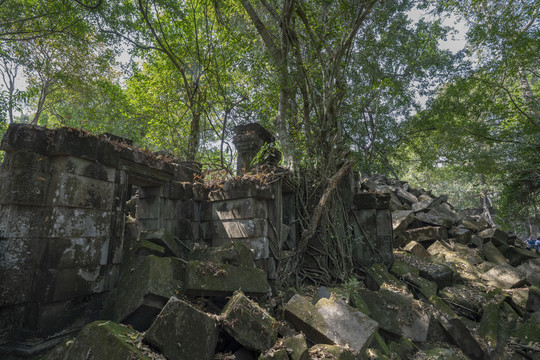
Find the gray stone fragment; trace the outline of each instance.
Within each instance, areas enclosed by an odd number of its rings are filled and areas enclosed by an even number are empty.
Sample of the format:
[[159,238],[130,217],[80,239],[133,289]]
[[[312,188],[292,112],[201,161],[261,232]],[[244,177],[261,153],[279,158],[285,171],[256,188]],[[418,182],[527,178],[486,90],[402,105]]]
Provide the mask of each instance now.
[[415,241],[410,241],[404,248],[405,250],[410,252],[412,254],[420,258],[428,258],[430,255],[428,251],[419,243]]
[[424,228],[413,229],[407,230],[403,232],[402,236],[407,242],[410,241],[422,242],[443,239],[448,239],[448,234],[446,228],[442,227],[422,227]]
[[188,249],[181,245],[167,230],[163,229],[156,229],[152,230],[149,230],[139,233],[139,241],[148,241],[157,245],[161,246],[165,249],[164,256],[184,258],[186,253],[187,253]]
[[289,355],[291,360],[309,360],[310,358],[308,352],[308,348],[305,336],[302,334],[297,335],[283,339],[282,344],[286,348],[291,350]]
[[181,291],[183,272],[183,263],[177,259],[169,258],[162,258],[151,255],[146,257],[142,263],[124,272],[121,277],[117,290],[116,300],[114,306],[114,311],[113,320],[119,322],[130,324],[136,329],[140,331],[146,330],[151,324],[155,316],[159,313],[170,297]]
[[76,359],[99,360],[123,360],[127,359],[140,360],[145,360],[149,359],[135,346],[134,338],[137,338],[138,334],[132,329],[122,326],[110,321],[97,321],[85,326],[68,347],[64,344],[59,345],[42,358],[44,360],[69,360]]
[[412,211],[416,212],[420,212],[430,208],[434,200],[435,199],[430,199],[426,200],[415,203],[412,204]]
[[531,286],[529,289],[526,305],[526,308],[527,312],[536,312],[540,311],[540,286]]
[[504,255],[508,260],[512,266],[517,266],[530,260],[540,259],[540,257],[535,253],[529,250],[510,245],[506,248],[501,247],[504,251]]
[[237,290],[241,290],[245,293],[250,295],[257,296],[265,295],[268,290],[268,286],[267,277],[265,271],[261,269],[198,261],[189,261],[186,266],[184,289],[187,295],[194,296],[229,296]]
[[429,212],[429,214],[442,217],[450,221],[454,224],[458,224],[461,220],[461,215],[450,207],[451,206],[445,203],[444,203],[432,208]]
[[285,306],[285,319],[295,326],[296,329],[302,331],[312,341],[316,343],[323,343],[339,345],[348,345],[350,349],[359,354],[363,352],[370,342],[378,328],[378,324],[373,320],[359,311],[351,307],[340,300],[333,298],[319,300],[316,305],[312,305],[307,299],[299,295],[295,295]]
[[526,276],[517,269],[508,264],[502,264],[493,268],[482,275],[482,279],[486,281],[488,285],[496,286],[503,289],[507,289],[519,287],[526,283]]
[[459,227],[457,228],[452,228],[449,232],[450,236],[452,236],[455,240],[457,242],[461,244],[468,244],[471,240],[471,235],[472,237],[471,231],[465,228],[461,228]]
[[508,245],[508,234],[505,232],[497,228],[489,228],[479,233],[478,236],[484,240],[484,242],[488,241],[492,241],[493,242],[495,246],[500,247],[500,246],[507,247]]
[[462,222],[463,226],[467,229],[475,231],[481,231],[487,228],[489,225],[485,219],[481,218],[477,218],[469,216],[465,216],[464,218],[463,216]]
[[452,225],[452,221],[444,217],[431,213],[416,213],[415,216],[416,219],[426,224],[436,226],[441,226],[446,228],[450,228]]
[[381,328],[395,335],[407,337],[416,342],[425,342],[427,338],[431,317],[429,316],[425,306],[421,301],[415,300],[403,294],[393,292],[385,289],[381,289],[377,292],[372,291],[365,289],[358,289],[360,296],[366,303],[371,313],[371,317],[378,322]]
[[400,188],[398,188],[395,193],[397,197],[401,200],[401,202],[406,204],[411,205],[418,202],[418,199],[412,194],[411,193]]
[[160,351],[170,360],[199,359],[203,360],[206,359],[210,360],[214,359],[215,348],[217,343],[219,330],[216,320],[207,314],[202,312],[185,302],[173,297],[171,297],[144,337],[144,341]]
[[347,360],[355,360],[355,355],[350,350],[340,346],[335,345],[321,344],[317,344],[309,349],[309,353],[312,359],[324,359]]
[[498,265],[502,264],[506,264],[509,262],[508,261],[505,257],[491,241],[489,241],[484,244],[482,248],[482,252],[485,258],[489,261]]
[[528,260],[530,261],[524,263],[517,267],[518,270],[525,275],[528,283],[534,285],[540,285],[540,264],[535,260]]
[[251,350],[262,351],[271,348],[277,340],[277,324],[276,320],[257,304],[249,299],[241,292],[236,292],[226,305],[221,313],[225,330],[236,340],[245,347]]
[[394,238],[398,236],[411,224],[414,219],[414,213],[409,210],[401,210],[392,212],[392,224]]
[[253,251],[240,241],[236,241],[234,242],[228,243],[218,247],[203,248],[194,250],[189,256],[191,260],[195,260],[239,266],[255,268],[255,260]]

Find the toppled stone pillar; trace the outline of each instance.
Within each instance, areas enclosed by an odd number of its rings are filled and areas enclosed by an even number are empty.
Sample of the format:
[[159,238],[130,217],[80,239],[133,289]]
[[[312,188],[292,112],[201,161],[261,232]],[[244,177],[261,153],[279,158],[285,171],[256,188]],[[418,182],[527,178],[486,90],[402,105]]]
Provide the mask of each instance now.
[[275,165],[279,162],[281,155],[279,151],[274,148],[268,149],[267,153],[260,158],[256,159],[257,155],[266,144],[271,144],[275,142],[275,137],[257,122],[245,125],[239,125],[234,128],[234,134],[233,142],[238,152],[237,167],[237,175],[241,175],[248,172],[257,166],[265,164],[271,165]]

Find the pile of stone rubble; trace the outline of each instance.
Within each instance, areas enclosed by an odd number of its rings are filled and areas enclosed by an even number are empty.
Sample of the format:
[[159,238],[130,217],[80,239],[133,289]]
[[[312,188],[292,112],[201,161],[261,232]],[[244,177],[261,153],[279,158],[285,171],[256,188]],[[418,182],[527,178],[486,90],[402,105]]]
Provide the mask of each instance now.
[[281,289],[267,282],[266,273],[255,267],[252,252],[242,244],[234,243],[217,248],[192,248],[176,241],[165,231],[160,230],[137,233],[135,222],[128,224],[126,232],[130,260],[124,263],[118,287],[111,295],[103,313],[103,320],[87,325],[76,338],[58,346],[46,355],[44,359],[274,359],[293,360],[316,359],[540,359],[540,256],[526,249],[520,240],[476,217],[463,216],[452,207],[444,196],[436,197],[429,192],[413,188],[404,182],[374,176],[361,179],[364,191],[390,193],[394,239],[394,260],[390,268],[378,263],[351,277],[346,283],[330,288]]

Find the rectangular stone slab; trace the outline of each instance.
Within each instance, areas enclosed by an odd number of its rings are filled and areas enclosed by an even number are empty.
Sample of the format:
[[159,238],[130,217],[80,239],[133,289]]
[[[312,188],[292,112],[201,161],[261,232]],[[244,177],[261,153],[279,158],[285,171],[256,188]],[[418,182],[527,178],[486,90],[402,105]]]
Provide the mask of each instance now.
[[339,300],[334,298],[327,299],[325,298],[319,300],[316,305],[312,305],[307,299],[299,295],[295,295],[285,306],[285,319],[293,324],[297,330],[302,331],[312,342],[334,345],[339,345],[343,346],[346,344],[356,353],[363,353],[365,349],[370,343],[378,328],[377,322],[362,313]]
[[242,290],[244,293],[256,296],[260,296],[267,293],[268,287],[266,272],[261,269],[198,261],[189,261],[186,267],[184,289],[187,295],[194,296],[229,296],[237,290]]
[[178,360],[193,359],[210,360],[214,359],[215,348],[217,343],[219,330],[216,320],[207,314],[195,308],[189,304],[172,296],[145,335],[144,340],[164,354],[170,360]]

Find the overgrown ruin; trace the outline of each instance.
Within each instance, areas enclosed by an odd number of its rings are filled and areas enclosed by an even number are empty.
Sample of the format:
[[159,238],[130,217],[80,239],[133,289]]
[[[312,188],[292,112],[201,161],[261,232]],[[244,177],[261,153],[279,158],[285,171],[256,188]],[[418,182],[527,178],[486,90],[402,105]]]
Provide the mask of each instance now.
[[[536,286],[525,300],[493,291],[471,309],[470,303],[456,307],[464,284],[486,283],[469,291],[486,292],[492,288],[509,289],[538,284],[538,255],[524,249],[519,242],[477,218],[461,216],[442,198],[385,177],[348,176],[341,186],[347,208],[335,220],[349,223],[346,235],[353,279],[347,290],[321,288],[312,300],[290,292],[280,293],[281,305],[274,303],[274,313],[269,313],[248,297],[268,300],[284,261],[295,250],[302,235],[298,223],[294,187],[286,171],[276,166],[279,153],[267,147],[267,156],[261,156],[260,149],[273,141],[273,136],[257,123],[236,127],[235,143],[238,149],[238,176],[226,181],[201,182],[200,164],[180,161],[134,148],[128,140],[108,135],[95,136],[72,128],[48,129],[25,124],[11,124],[0,146],[6,152],[0,175],[0,354],[23,356],[37,354],[100,318],[115,321],[88,325],[71,348],[54,350],[47,359],[71,359],[79,350],[98,353],[91,336],[103,336],[123,342],[144,342],[171,359],[189,357],[190,348],[198,349],[200,358],[214,359],[215,347],[232,350],[222,343],[234,339],[236,350],[266,359],[306,359],[310,342],[309,354],[329,353],[341,359],[366,358],[369,352],[388,359],[394,353],[406,360],[424,344],[444,339],[459,349],[459,354],[477,360],[504,352],[504,344],[489,345],[477,336],[476,321],[484,338],[501,336],[487,322],[514,314],[527,326],[540,309]],[[320,266],[327,263],[325,245],[314,239],[302,266]],[[123,344],[118,358],[147,358],[141,353]],[[161,336],[172,326],[181,338],[168,340]],[[259,165],[272,167],[271,175],[256,173]],[[204,312],[189,302],[205,298]],[[190,344],[179,353],[175,346],[189,337]],[[186,320],[198,326],[181,329]],[[133,329],[125,330],[114,323],[129,324]],[[482,301],[497,305],[496,309],[486,308]],[[532,346],[529,354],[540,355]]]

